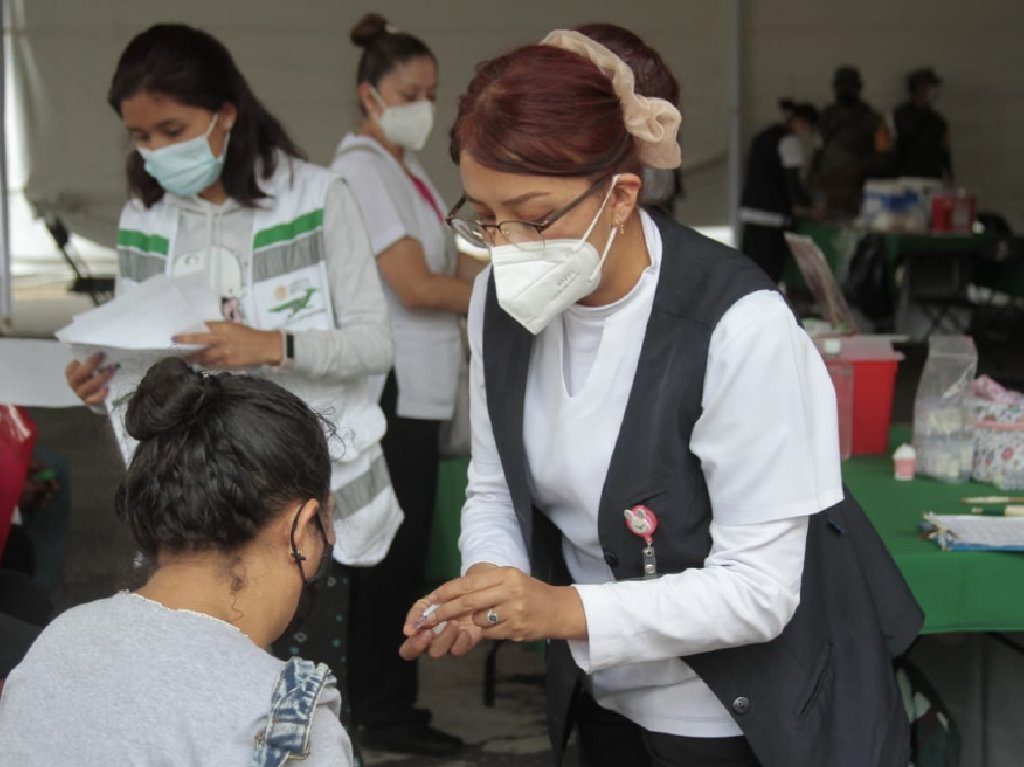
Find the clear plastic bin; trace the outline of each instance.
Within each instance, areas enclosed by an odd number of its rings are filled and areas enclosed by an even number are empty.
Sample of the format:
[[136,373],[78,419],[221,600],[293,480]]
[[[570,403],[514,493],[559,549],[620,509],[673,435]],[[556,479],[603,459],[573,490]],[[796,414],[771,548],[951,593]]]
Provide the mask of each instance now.
[[969,388],[977,370],[977,353],[973,342],[968,336],[947,336],[933,335],[929,340],[929,354],[915,398],[913,440],[918,455],[917,472],[948,482],[965,482],[970,479],[974,466],[974,432],[970,409],[967,400]]

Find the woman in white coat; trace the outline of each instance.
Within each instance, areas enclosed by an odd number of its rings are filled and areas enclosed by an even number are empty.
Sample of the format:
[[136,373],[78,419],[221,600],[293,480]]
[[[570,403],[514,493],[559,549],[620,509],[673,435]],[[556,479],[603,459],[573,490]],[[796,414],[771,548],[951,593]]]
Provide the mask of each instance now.
[[392,750],[434,755],[452,754],[462,746],[459,740],[429,727],[427,712],[416,711],[417,679],[415,667],[402,663],[395,652],[409,600],[422,591],[437,481],[440,426],[453,415],[462,347],[458,317],[467,311],[473,278],[479,269],[471,259],[457,253],[444,221],[445,203],[414,154],[424,146],[432,127],[438,79],[436,57],[418,37],[395,30],[378,14],[368,14],[352,29],[352,41],[362,49],[356,80],[362,120],[356,131],[342,138],[332,167],[346,178],[362,212],[383,283],[395,346],[395,368],[381,380],[381,404],[389,425],[382,444],[394,487],[406,518],[385,561],[371,570],[353,572],[352,604],[354,633],[350,638],[352,708],[364,743]]

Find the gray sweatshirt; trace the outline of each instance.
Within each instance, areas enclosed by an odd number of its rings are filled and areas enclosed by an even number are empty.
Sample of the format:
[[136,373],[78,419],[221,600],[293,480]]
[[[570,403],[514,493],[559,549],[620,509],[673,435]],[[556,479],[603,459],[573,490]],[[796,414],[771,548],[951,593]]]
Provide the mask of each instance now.
[[[169,609],[134,594],[123,593],[68,610],[45,629],[20,665],[9,676],[0,703],[0,766],[5,767],[153,767],[190,765],[216,767],[249,767],[257,733],[262,730],[283,663],[265,652],[232,625],[198,613]],[[341,703],[337,689],[326,689],[313,716],[310,757],[300,763],[305,767],[352,765],[351,744],[336,715]]]

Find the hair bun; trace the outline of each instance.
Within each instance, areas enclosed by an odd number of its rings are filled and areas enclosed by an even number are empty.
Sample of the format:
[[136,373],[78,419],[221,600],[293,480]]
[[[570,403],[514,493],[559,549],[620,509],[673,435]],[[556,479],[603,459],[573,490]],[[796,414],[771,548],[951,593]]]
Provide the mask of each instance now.
[[357,47],[364,48],[371,44],[374,40],[388,33],[389,24],[383,15],[371,12],[364,15],[351,30],[350,39]]
[[179,358],[165,358],[152,366],[147,372],[130,400],[125,417],[125,427],[130,435],[140,441],[151,439],[170,430],[185,426],[192,422],[205,405],[218,398],[221,391],[221,382],[215,377],[202,375]]

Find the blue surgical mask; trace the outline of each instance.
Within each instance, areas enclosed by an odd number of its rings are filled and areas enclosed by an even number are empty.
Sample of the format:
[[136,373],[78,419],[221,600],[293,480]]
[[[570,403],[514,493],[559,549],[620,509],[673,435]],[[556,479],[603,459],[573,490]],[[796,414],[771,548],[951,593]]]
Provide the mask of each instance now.
[[197,194],[211,185],[219,178],[223,167],[230,132],[226,133],[224,151],[220,157],[215,157],[210,148],[208,139],[217,120],[216,113],[204,134],[191,139],[152,150],[139,147],[137,150],[145,161],[144,169],[151,176],[167,191],[178,195],[185,196]]

